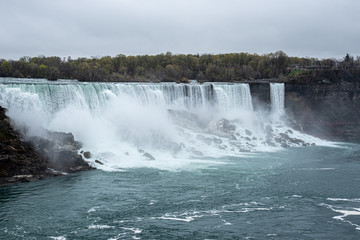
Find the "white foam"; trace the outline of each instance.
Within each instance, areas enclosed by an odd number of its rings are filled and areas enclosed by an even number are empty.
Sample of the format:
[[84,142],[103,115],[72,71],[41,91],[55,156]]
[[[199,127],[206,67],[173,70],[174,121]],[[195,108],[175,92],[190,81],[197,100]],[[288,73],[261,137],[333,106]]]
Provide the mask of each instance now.
[[57,236],[59,237],[50,236],[49,238],[56,240],[65,240],[68,239],[64,236]]
[[360,198],[351,199],[341,198],[327,198],[327,200],[332,201],[336,201],[351,202],[360,202]]
[[142,233],[143,230],[139,228],[132,228],[122,227],[122,229],[131,231],[135,234],[139,234]]
[[360,230],[360,225],[354,223],[346,219],[346,217],[351,216],[360,216],[360,208],[351,208],[341,209],[340,207],[336,207],[328,204],[319,204],[326,207],[337,213],[340,213],[341,215],[334,216],[333,219],[339,220],[351,224],[349,225],[355,226],[356,231],[357,230]]
[[87,212],[89,213],[94,212],[99,208],[101,207],[98,206],[97,206],[90,208]]
[[91,225],[87,227],[89,228],[87,229],[105,229],[116,228],[114,226],[104,225]]

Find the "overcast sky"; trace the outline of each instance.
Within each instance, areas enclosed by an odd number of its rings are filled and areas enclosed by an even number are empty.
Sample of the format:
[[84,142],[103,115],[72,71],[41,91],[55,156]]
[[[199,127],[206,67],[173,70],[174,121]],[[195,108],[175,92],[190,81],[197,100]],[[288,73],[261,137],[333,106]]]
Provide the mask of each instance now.
[[323,58],[333,57],[342,58],[347,52],[355,56],[360,55],[360,0],[354,0],[0,0],[0,58],[17,59],[22,56],[36,56],[40,55],[68,57],[114,56],[118,54],[133,55],[156,54],[170,51],[175,54],[182,53],[219,53],[242,52],[263,54],[282,50],[291,56],[305,56]]

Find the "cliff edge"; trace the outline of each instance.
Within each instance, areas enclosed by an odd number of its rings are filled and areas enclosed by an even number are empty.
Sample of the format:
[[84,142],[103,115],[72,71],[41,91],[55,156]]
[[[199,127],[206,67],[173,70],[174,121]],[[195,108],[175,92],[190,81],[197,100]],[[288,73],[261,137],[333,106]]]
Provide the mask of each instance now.
[[[5,115],[6,109],[0,107],[0,186],[21,182],[28,182],[37,180],[52,176],[58,176],[63,174],[63,172],[71,172],[94,169],[87,164],[77,152],[79,147],[77,142],[73,141],[73,137],[71,133],[51,133],[51,134],[55,140],[50,139],[38,138],[34,142],[34,138],[30,141],[23,138],[24,137],[12,128],[9,118]],[[66,142],[66,147],[62,146],[59,141],[54,141],[66,135],[71,141]]]

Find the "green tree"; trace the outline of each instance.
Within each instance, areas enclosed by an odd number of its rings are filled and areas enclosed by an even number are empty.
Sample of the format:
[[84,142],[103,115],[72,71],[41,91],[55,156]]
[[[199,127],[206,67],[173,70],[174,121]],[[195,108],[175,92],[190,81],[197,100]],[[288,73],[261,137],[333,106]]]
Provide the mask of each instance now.
[[11,63],[7,61],[5,61],[1,64],[0,68],[1,72],[1,76],[4,77],[11,77],[13,72],[13,69]]
[[39,66],[39,77],[42,78],[47,78],[47,73],[48,67],[46,65],[42,64]]

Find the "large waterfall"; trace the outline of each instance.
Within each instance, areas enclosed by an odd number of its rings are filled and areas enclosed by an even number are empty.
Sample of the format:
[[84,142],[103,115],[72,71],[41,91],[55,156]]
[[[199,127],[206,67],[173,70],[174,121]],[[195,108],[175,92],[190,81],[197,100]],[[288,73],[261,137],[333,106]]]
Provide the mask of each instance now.
[[[28,135],[42,135],[45,130],[72,132],[77,140],[83,142],[83,148],[92,152],[92,162],[99,159],[105,163],[101,168],[110,170],[133,167],[152,167],[166,169],[176,169],[199,162],[205,163],[208,157],[239,155],[252,151],[267,151],[287,147],[323,143],[320,140],[300,133],[287,127],[285,122],[281,122],[281,116],[284,112],[284,84],[271,84],[271,111],[254,111],[249,84],[210,83],[200,84],[150,83],[86,83],[71,81],[63,81],[51,82],[43,80],[13,79],[0,79],[0,105],[8,109],[8,114],[16,126]],[[151,154],[155,160],[150,161],[144,158],[144,152]],[[278,117],[275,122],[273,117],[274,113]]]

